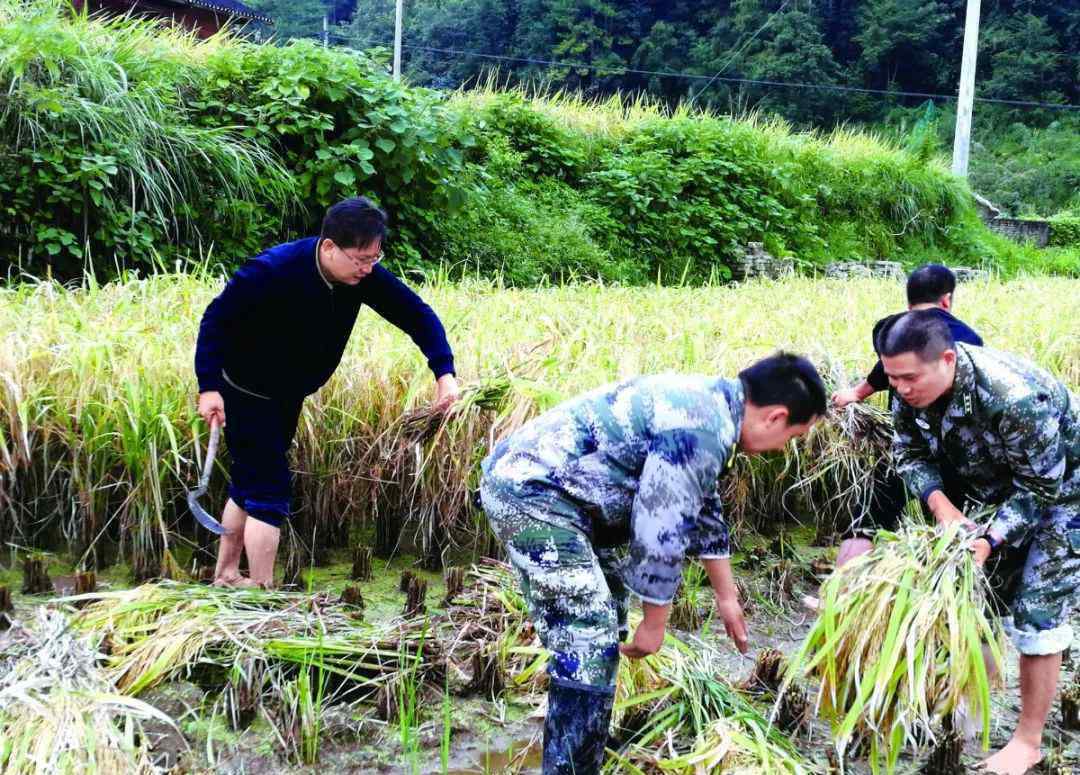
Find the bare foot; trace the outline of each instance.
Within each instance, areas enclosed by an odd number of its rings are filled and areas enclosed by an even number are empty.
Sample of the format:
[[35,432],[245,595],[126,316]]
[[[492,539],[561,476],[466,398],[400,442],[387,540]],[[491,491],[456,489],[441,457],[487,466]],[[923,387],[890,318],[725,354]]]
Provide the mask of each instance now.
[[243,588],[259,586],[250,579],[238,574],[236,575],[222,576],[215,579],[213,583],[214,587]]
[[982,767],[984,772],[995,775],[1023,775],[1040,762],[1043,757],[1039,747],[1013,737],[1005,747],[983,762]]

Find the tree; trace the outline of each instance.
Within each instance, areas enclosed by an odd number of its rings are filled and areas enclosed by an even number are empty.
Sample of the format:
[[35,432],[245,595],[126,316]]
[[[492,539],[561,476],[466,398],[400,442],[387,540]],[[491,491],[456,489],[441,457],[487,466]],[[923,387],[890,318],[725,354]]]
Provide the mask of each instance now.
[[1068,85],[1068,76],[1062,61],[1061,46],[1053,30],[1045,19],[1031,14],[1026,14],[1019,17],[997,20],[985,30],[982,39],[981,63],[983,67],[979,90],[981,96],[1015,100],[1027,100],[1056,103],[1065,102]]
[[[767,30],[760,35],[763,39],[744,67],[744,72],[748,79],[810,84],[833,85],[838,83],[840,70],[820,30],[820,19],[803,10],[789,10],[777,16]],[[799,88],[781,89],[772,88],[765,91],[760,107],[798,122],[826,123],[834,119],[843,103],[837,92],[814,89]]]
[[903,91],[954,90],[959,71],[959,58],[956,45],[958,34],[953,18],[944,4],[935,0],[869,0],[861,5],[858,12],[859,31],[854,40],[861,50],[857,65],[867,86],[880,89],[898,87]]

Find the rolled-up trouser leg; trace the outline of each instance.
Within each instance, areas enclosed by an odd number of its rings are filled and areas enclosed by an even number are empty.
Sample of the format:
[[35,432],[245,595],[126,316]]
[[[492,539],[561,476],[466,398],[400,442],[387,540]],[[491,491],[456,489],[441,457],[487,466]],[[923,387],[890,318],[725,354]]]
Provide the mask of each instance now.
[[542,767],[543,775],[597,775],[603,763],[614,696],[613,690],[573,687],[552,680],[549,688],[547,717],[545,722]]
[[1068,503],[1050,507],[1032,539],[1021,578],[1011,602],[1012,621],[1006,621],[1006,628],[1020,653],[1029,656],[1049,655],[1062,652],[1070,646],[1074,634],[1068,620],[1080,586],[1080,503]]

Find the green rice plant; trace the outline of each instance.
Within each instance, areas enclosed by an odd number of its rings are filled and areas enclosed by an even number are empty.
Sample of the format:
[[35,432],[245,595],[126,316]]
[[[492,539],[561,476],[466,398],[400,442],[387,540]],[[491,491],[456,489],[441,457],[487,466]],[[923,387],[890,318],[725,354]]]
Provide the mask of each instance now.
[[317,686],[314,690],[312,684],[313,677],[310,669],[304,669],[291,679],[286,679],[280,686],[280,710],[279,734],[284,742],[286,753],[298,763],[310,765],[317,762],[320,740],[322,705],[324,682],[316,678]]
[[1002,664],[1002,632],[988,617],[988,586],[970,551],[971,536],[956,524],[944,529],[912,524],[895,533],[879,532],[873,550],[835,572],[821,587],[821,615],[790,662],[784,684],[806,677],[820,681],[815,709],[832,724],[834,742],[841,759],[846,749],[863,741],[869,742],[871,768],[893,772],[902,748],[930,745],[943,721],[959,729],[961,715],[981,723],[983,748],[988,747],[991,717],[990,684],[982,648],[986,643],[996,664]]
[[398,661],[404,666],[396,679],[394,687],[397,692],[397,722],[404,760],[409,763],[410,770],[414,773],[418,771],[418,758],[420,750],[419,730],[421,715],[418,699],[420,688],[417,676],[418,660],[408,653],[403,641]]
[[118,692],[98,665],[98,655],[87,639],[74,636],[63,613],[43,607],[38,608],[33,632],[20,633],[0,647],[0,770],[3,775],[69,774],[82,773],[148,775],[159,771],[152,763],[148,743],[142,732],[142,722],[152,720],[173,726],[173,720],[152,706]]
[[448,677],[442,694],[441,711],[441,719],[442,725],[439,750],[441,771],[446,775],[449,765],[450,748],[452,737],[452,723],[453,705],[450,697]]

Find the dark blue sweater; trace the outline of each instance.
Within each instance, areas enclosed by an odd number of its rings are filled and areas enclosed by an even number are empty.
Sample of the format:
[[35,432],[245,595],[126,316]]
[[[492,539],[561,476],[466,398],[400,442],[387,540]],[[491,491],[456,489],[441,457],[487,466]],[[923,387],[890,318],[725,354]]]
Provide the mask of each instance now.
[[299,398],[315,392],[328,380],[340,362],[361,306],[365,304],[409,335],[425,355],[436,378],[454,371],[452,352],[439,318],[423,300],[380,264],[355,286],[329,284],[317,264],[318,238],[309,238],[273,247],[245,263],[230,280],[221,294],[208,305],[201,321],[195,355],[195,368],[200,391],[219,390],[226,379],[248,391],[274,398]]
[[[979,347],[983,346],[983,340],[974,330],[945,310],[932,307],[930,311],[945,321],[951,332],[955,341],[974,345]],[[879,356],[872,370],[866,378],[867,383],[877,392],[889,388],[889,380]],[[877,343],[879,333],[893,322],[906,313],[898,313],[879,320],[875,325],[872,333],[875,352],[877,352]]]

